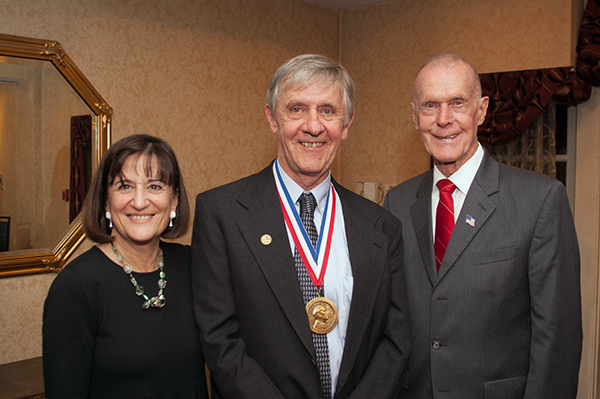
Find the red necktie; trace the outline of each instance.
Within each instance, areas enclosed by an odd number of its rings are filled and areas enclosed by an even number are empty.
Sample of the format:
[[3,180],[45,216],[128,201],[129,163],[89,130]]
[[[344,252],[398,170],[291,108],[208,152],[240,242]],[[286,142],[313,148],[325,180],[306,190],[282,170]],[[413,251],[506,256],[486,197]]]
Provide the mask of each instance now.
[[456,187],[449,179],[443,179],[437,182],[437,186],[440,192],[436,215],[436,222],[435,241],[434,245],[437,269],[439,271],[445,252],[455,224],[454,217],[454,207],[452,194]]

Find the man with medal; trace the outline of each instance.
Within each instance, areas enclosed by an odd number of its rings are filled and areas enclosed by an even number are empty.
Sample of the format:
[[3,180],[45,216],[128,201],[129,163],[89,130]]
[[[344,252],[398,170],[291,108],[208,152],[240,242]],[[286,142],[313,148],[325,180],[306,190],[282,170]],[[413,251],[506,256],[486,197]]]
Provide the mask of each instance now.
[[318,55],[300,55],[283,64],[273,76],[267,94],[266,115],[271,131],[278,136],[278,158],[260,173],[197,195],[192,244],[194,305],[206,361],[211,373],[213,398],[291,398],[314,399],[349,398],[396,398],[403,381],[410,344],[403,262],[403,247],[400,222],[384,209],[342,187],[331,177],[330,168],[342,141],[346,138],[354,116],[354,85],[346,70],[338,63]]

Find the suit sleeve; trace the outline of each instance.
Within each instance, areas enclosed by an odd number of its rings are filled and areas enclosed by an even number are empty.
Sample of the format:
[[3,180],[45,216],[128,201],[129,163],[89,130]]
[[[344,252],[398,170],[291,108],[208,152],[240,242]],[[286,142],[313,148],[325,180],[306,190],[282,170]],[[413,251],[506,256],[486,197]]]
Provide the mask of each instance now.
[[223,228],[215,217],[202,194],[197,196],[192,242],[192,279],[195,316],[201,332],[201,340],[206,362],[218,392],[213,392],[213,397],[240,398],[252,399],[257,398],[283,398],[283,396],[261,367],[253,359],[247,355],[245,343],[240,336],[240,330],[232,281],[230,261]]
[[565,190],[558,181],[551,189],[540,211],[532,240],[529,256],[529,281],[531,308],[531,327],[530,366],[524,398],[529,399],[540,398],[555,399],[576,398],[582,339],[580,279],[580,259],[575,229]]
[[410,350],[410,332],[408,306],[405,284],[403,259],[404,251],[402,236],[402,230],[398,223],[392,226],[398,226],[391,238],[388,254],[390,273],[391,292],[387,323],[384,332],[366,369],[355,389],[349,397],[354,399],[371,398],[396,398],[399,392],[406,373],[407,358]]

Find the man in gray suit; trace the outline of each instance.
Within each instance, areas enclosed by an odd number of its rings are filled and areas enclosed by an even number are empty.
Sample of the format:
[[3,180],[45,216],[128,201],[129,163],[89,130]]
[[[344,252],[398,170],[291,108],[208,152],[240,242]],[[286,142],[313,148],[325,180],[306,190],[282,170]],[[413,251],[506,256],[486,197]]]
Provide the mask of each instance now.
[[353,82],[344,67],[319,55],[301,55],[290,60],[280,67],[271,80],[265,110],[270,129],[279,139],[277,160],[261,172],[198,195],[192,242],[192,272],[195,311],[206,361],[213,377],[213,398],[288,399],[396,398],[405,369],[409,346],[409,332],[404,274],[401,229],[397,218],[375,204],[345,189],[331,178],[330,168],[341,143],[347,136],[353,117]]
[[567,399],[576,397],[582,338],[578,244],[566,193],[561,183],[543,175],[499,164],[483,150],[477,139],[477,127],[484,121],[489,99],[482,96],[479,76],[472,65],[454,55],[441,55],[422,66],[415,79],[412,116],[426,149],[434,159],[434,169],[394,187],[385,198],[384,206],[401,219],[405,246],[404,256],[411,323],[412,346],[408,364],[408,386],[402,390],[400,398],[515,399]]

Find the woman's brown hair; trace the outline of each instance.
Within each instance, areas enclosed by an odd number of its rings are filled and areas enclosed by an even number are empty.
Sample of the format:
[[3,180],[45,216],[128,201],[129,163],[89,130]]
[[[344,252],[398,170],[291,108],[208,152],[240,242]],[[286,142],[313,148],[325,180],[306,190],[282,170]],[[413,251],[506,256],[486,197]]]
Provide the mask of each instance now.
[[122,175],[122,169],[125,162],[130,156],[146,156],[145,171],[148,175],[152,173],[152,159],[155,158],[158,166],[158,178],[165,182],[171,188],[178,199],[177,215],[173,222],[172,229],[167,228],[160,236],[171,240],[180,237],[186,233],[189,227],[190,212],[188,199],[178,163],[175,154],[167,142],[159,138],[145,134],[138,134],[125,137],[112,145],[103,156],[100,162],[97,173],[86,198],[83,220],[84,233],[92,240],[99,243],[103,243],[112,241],[109,223],[105,216],[108,193],[108,187],[113,183],[115,179]]

